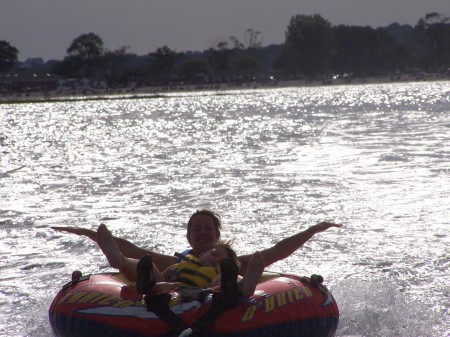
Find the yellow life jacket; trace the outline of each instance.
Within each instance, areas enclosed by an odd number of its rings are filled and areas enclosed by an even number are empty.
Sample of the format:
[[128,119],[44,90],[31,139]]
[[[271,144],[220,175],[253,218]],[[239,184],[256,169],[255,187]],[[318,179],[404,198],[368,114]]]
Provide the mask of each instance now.
[[184,256],[182,261],[178,263],[171,268],[171,273],[169,277],[169,281],[174,282],[180,282],[184,286],[207,288],[214,279],[217,276],[218,272],[215,267],[206,266],[202,266],[199,259],[195,255],[189,254]]

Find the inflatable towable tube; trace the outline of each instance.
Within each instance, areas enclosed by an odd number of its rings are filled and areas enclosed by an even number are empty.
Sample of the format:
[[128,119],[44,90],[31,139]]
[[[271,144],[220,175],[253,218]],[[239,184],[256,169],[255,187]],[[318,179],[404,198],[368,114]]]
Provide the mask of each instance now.
[[[216,337],[271,337],[275,336],[292,337],[296,336],[311,337],[333,337],[338,326],[339,312],[336,302],[329,291],[314,277],[309,278],[286,274],[265,272],[252,298],[241,297],[236,307],[227,311],[217,320],[206,327],[205,336]],[[56,296],[49,309],[49,320],[56,337],[96,337],[100,336],[119,337],[165,337],[174,336],[173,330],[152,312],[147,310],[147,306],[142,300],[142,296],[136,292],[135,284],[125,279],[120,273],[101,273],[87,276],[73,275],[73,281],[65,285]],[[212,296],[207,297],[203,304],[197,301],[181,302],[178,292],[173,292],[170,307],[182,320],[187,326],[192,326],[211,306]]]

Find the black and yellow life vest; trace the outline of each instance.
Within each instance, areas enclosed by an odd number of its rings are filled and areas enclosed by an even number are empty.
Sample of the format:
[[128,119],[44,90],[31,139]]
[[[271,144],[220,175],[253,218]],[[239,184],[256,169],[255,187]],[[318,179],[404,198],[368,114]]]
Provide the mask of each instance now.
[[218,270],[214,267],[206,266],[202,266],[199,259],[195,256],[191,254],[182,257],[183,260],[175,265],[171,269],[171,273],[169,277],[169,281],[174,282],[180,282],[184,286],[198,287],[203,288],[207,288],[218,274]]

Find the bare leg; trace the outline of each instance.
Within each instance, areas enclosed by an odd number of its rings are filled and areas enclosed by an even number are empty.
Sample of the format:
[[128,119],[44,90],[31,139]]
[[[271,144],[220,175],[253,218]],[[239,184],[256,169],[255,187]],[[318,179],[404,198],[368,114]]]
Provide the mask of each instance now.
[[238,289],[240,293],[244,296],[249,297],[253,295],[259,280],[264,270],[265,263],[262,255],[260,252],[256,252],[250,259],[247,268],[243,277],[238,284]]
[[97,241],[99,246],[103,252],[107,259],[111,267],[116,268],[120,270],[123,266],[125,257],[123,255],[120,251],[111,233],[105,225],[101,224],[97,230]]
[[[97,230],[97,242],[99,246],[105,255],[111,267],[116,268],[130,281],[136,281],[137,278],[136,271],[138,260],[130,258],[125,257],[120,251],[111,233],[105,225],[101,224]],[[154,278],[157,282],[164,280],[159,270],[154,266],[153,267]]]
[[153,292],[159,292],[163,291],[176,290],[180,288],[181,284],[178,282],[157,282],[153,289]]

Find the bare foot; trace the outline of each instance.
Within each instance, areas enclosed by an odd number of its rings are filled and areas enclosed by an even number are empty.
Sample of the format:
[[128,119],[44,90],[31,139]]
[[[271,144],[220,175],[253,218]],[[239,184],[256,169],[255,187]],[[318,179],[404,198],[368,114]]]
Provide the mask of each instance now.
[[101,224],[97,230],[97,242],[99,246],[105,255],[111,267],[115,268],[120,269],[123,263],[123,256],[118,247],[111,233],[105,225]]
[[264,270],[265,263],[262,255],[260,252],[256,252],[250,259],[246,270],[242,280],[240,281],[238,286],[240,293],[244,296],[249,297],[253,295],[260,278]]

